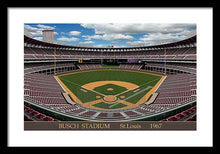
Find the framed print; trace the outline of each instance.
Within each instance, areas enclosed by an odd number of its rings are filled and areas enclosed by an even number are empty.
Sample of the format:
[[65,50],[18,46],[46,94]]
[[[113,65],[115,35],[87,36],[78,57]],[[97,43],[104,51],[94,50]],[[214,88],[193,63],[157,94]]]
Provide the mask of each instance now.
[[[7,11],[9,15],[8,26],[9,31],[8,35],[9,41],[8,47],[9,63],[9,90],[8,115],[9,141],[10,145],[22,144],[45,146],[43,145],[68,146],[152,146],[156,145],[163,146],[177,145],[186,146],[211,144],[212,124],[212,92],[211,88],[212,78],[212,9],[156,8],[46,8],[17,9],[11,8]],[[28,143],[30,136],[34,140]]]

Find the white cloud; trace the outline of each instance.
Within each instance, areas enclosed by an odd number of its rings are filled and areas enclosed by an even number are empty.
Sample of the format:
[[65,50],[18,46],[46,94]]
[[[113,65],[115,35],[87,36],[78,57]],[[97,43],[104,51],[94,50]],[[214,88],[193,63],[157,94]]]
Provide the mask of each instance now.
[[129,44],[131,46],[144,46],[148,45],[146,42],[142,41],[134,41],[130,42],[130,41],[125,43]]
[[29,32],[34,36],[42,36],[43,35],[42,31],[35,31],[33,32]]
[[43,37],[33,37],[34,39],[42,41],[43,39]]
[[83,42],[80,42],[80,44],[94,44],[96,42],[92,41],[87,41]]
[[104,34],[103,37],[104,40],[132,40],[134,37],[130,35],[116,34]]
[[84,40],[98,39],[102,39],[102,36],[100,35],[83,35],[82,37],[86,38]]
[[76,44],[76,46],[80,46],[89,47],[93,47],[92,43],[93,44],[96,42],[90,41],[86,41],[84,42],[80,42]]
[[[86,41],[87,40],[95,39],[112,40],[131,40],[133,39],[135,41],[130,41],[126,42],[127,44],[132,45],[149,45],[160,44],[161,41],[173,42],[182,40],[187,38],[189,33],[190,34],[192,31],[196,31],[196,24],[190,23],[175,24],[171,23],[151,23],[153,24],[145,23],[103,23],[93,24],[90,23],[86,24],[81,24],[82,27],[94,29],[95,33],[95,35],[91,36],[84,36]],[[146,34],[142,36],[142,37],[134,39],[135,38],[131,35],[134,34]]]
[[96,44],[95,47],[102,48],[103,47],[107,47],[107,45],[105,44]]
[[145,35],[142,37],[138,39],[144,43],[147,43],[152,45],[155,44],[167,43],[176,42],[184,39],[188,36],[184,35],[181,35],[181,33],[174,34],[172,33],[165,34],[161,33],[150,33],[152,34]]
[[[48,26],[39,24],[37,25],[36,26],[36,27],[28,25],[24,25],[24,29],[31,33],[33,37],[34,36],[39,36],[39,37],[43,35],[42,31],[47,29],[51,29],[54,30],[55,28],[56,27]],[[54,35],[58,35],[58,33],[54,31]]]
[[82,24],[80,25],[86,28],[90,28],[94,29],[96,34],[108,34],[112,33],[117,34],[130,34],[149,33],[153,33],[157,32],[162,33],[174,33],[181,32],[187,30],[194,30],[196,29],[196,25],[194,24],[187,24],[189,23],[183,24],[174,24],[170,23],[164,24],[165,23],[160,24],[138,23],[114,23],[94,24],[88,23],[90,24]]
[[163,44],[161,43],[165,44],[168,43],[175,42],[186,39],[187,37],[187,35],[183,32],[179,32],[181,33],[151,33],[144,35],[143,36],[139,38],[139,40],[131,42],[132,41],[126,42],[126,43],[130,45],[139,46],[154,45]]
[[72,42],[78,41],[80,39],[73,37],[69,38],[67,37],[62,36],[62,37],[56,39],[59,41]]
[[24,25],[24,29],[25,29],[30,32],[32,32],[35,31],[33,32],[40,30],[38,28],[30,26],[31,25]]
[[48,29],[53,30],[55,29],[55,27],[49,26],[48,26],[39,24],[36,26],[42,29],[45,29],[50,30]]
[[69,35],[78,36],[82,33],[79,31],[71,31],[70,30]]
[[116,34],[106,34],[102,35],[93,35],[89,36],[91,35],[85,35],[81,37],[85,37],[85,40],[97,39],[106,40],[132,40],[133,38],[134,37],[130,35]]

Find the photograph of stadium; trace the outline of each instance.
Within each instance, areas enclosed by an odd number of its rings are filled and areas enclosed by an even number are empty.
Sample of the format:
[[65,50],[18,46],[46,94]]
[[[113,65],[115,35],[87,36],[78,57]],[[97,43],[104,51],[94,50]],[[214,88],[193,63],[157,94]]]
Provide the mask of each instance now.
[[196,121],[196,92],[197,88],[196,83],[196,24],[190,23],[79,23],[24,23],[24,124],[30,127],[36,124],[45,124],[49,123],[60,128],[68,127],[73,128],[73,125],[68,125],[64,122],[73,122],[75,128],[79,129],[86,126],[82,124],[94,124],[90,128],[94,127],[99,128],[103,127],[107,128],[115,124],[119,123],[118,129],[128,127],[129,122],[136,125],[129,125],[129,127],[143,127],[143,122],[157,122],[158,126],[151,123],[149,127],[159,128],[163,124],[183,124],[182,123],[195,125]]

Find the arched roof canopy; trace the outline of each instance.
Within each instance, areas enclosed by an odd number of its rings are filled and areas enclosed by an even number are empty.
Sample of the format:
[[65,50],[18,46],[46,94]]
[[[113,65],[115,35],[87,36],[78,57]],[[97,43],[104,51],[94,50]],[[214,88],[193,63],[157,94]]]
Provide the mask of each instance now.
[[[89,47],[84,47],[74,46],[64,45],[49,43],[37,40],[36,40],[25,35],[24,36],[24,43],[32,44],[39,46],[49,47],[56,48],[68,48],[66,49],[75,48],[82,50],[80,51],[85,51],[85,49],[93,49],[92,51],[94,51],[94,49],[100,49],[99,51],[101,51],[105,49],[113,49],[105,47],[107,48]],[[170,47],[181,46],[183,45],[196,43],[196,35],[187,39],[176,42],[165,44],[150,46],[133,47],[117,48],[113,48],[114,50],[117,49],[116,52],[119,49],[123,49],[125,51],[124,49],[128,49],[137,50],[137,49],[139,50],[145,48],[143,49],[156,48],[165,48]]]

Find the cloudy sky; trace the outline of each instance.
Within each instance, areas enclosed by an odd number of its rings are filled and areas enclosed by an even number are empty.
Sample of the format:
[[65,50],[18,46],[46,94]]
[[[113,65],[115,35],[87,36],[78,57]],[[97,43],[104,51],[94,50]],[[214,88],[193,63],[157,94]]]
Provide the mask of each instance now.
[[90,23],[68,24],[53,24],[38,23],[34,24],[24,24],[24,29],[30,33],[34,39],[42,40],[42,30],[49,29],[54,29],[54,40],[64,42],[68,45],[87,45],[99,47],[114,46],[114,47],[135,46],[145,46],[154,45],[162,43],[179,41],[187,38],[194,34],[196,30],[196,24],[187,23],[179,24],[181,23],[175,24],[168,23],[166,24],[162,24],[154,23],[156,24],[142,23],[102,23],[94,24]]

